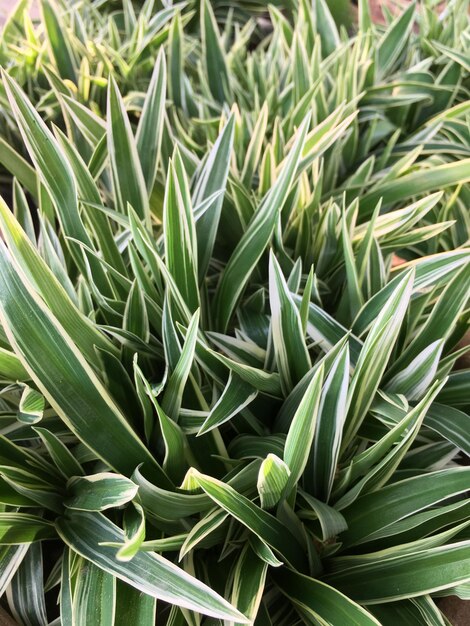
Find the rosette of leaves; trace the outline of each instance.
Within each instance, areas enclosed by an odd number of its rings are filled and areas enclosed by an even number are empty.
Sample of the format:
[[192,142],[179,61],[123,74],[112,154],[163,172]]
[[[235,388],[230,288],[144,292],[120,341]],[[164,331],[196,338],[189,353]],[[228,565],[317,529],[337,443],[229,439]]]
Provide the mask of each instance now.
[[[4,73],[5,96],[29,160],[15,164],[11,207],[0,201],[1,434],[0,439],[0,589],[10,612],[20,623],[153,624],[334,624],[444,623],[435,599],[441,595],[469,596],[470,470],[460,462],[470,452],[468,405],[469,370],[453,370],[468,323],[469,252],[463,237],[465,221],[455,222],[453,210],[465,203],[469,173],[465,154],[450,148],[449,128],[465,128],[466,102],[457,102],[450,114],[437,113],[435,133],[446,146],[440,157],[430,156],[425,120],[414,137],[421,148],[414,160],[394,151],[398,139],[385,139],[379,114],[374,125],[349,91],[347,104],[338,103],[327,66],[347,67],[345,52],[321,55],[323,110],[315,97],[289,109],[272,93],[258,111],[209,99],[194,99],[199,111],[215,116],[184,131],[175,116],[187,114],[166,101],[173,88],[161,53],[134,126],[115,81],[109,81],[105,119],[61,93],[55,95],[67,122],[62,129],[44,123],[14,79]],[[299,79],[284,57],[288,95]],[[369,124],[370,145],[363,145],[362,125]],[[362,149],[367,166],[352,172]],[[290,49],[308,37],[299,29]],[[397,267],[392,262],[396,253],[408,261]],[[277,35],[290,33],[281,21]]]
[[[188,7],[178,4],[153,13],[159,7],[150,2],[133,14],[131,3],[124,3],[123,10],[104,14],[93,4],[83,2],[67,5],[67,12],[43,9],[38,27],[20,25],[27,22],[27,3],[22,2],[3,33],[4,65],[25,90],[46,123],[53,122],[69,135],[83,159],[88,162],[103,136],[108,74],[112,73],[122,94],[135,131],[159,50],[163,47],[168,59],[167,121],[163,128],[162,160],[166,165],[176,143],[187,152],[186,163],[190,177],[195,166],[191,154],[203,158],[207,145],[217,140],[220,118],[233,110],[237,123],[236,160],[246,186],[259,185],[256,163],[268,142],[274,150],[293,133],[310,110],[315,126],[325,121],[325,131],[339,117],[356,116],[342,128],[328,152],[329,167],[315,174],[321,201],[334,197],[337,204],[346,190],[348,199],[366,195],[363,211],[369,217],[383,192],[384,209],[402,202],[415,191],[424,195],[468,180],[468,65],[465,61],[465,44],[468,27],[463,2],[452,3],[437,20],[430,4],[422,3],[418,12],[413,5],[385,27],[372,25],[366,2],[360,3],[358,33],[348,36],[338,30],[324,1],[312,5],[302,0],[290,19],[273,6],[269,11],[273,32],[252,48],[253,20],[244,25],[233,19],[222,28],[217,24],[210,3],[202,1],[199,13],[199,34],[188,28]],[[468,238],[468,188],[465,184],[419,222],[421,244],[405,243],[406,260],[464,245]],[[32,174],[22,159],[29,160],[4,91],[0,89],[1,121],[0,158],[4,171],[5,193],[10,194],[11,173],[30,191],[35,185]],[[46,17],[50,14],[63,21],[62,38],[49,35]],[[165,185],[156,184],[152,196],[153,209],[161,213]],[[56,60],[67,58],[66,50],[70,49],[74,71],[66,74]],[[454,221],[440,238],[435,236],[434,223]],[[26,33],[35,32],[36,44],[26,42]],[[72,31],[79,26],[82,40]],[[72,58],[82,59],[80,68]],[[264,163],[266,173],[271,163]]]

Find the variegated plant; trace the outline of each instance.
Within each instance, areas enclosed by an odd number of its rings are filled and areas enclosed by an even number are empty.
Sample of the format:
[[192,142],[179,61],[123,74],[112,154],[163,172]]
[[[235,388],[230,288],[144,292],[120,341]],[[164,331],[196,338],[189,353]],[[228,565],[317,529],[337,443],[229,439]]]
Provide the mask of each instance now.
[[[467,349],[461,341],[467,331],[470,275],[469,224],[468,27],[462,19],[463,2],[452,2],[438,21],[429,2],[409,9],[383,29],[372,25],[366,1],[360,2],[358,31],[350,36],[337,29],[324,1],[291,3],[292,14],[270,6],[271,31],[260,41],[254,20],[240,23],[230,14],[221,32],[209,2],[197,6],[200,27],[193,25],[192,5],[159,7],[168,20],[136,63],[140,80],[123,70],[148,34],[145,21],[124,1],[122,13],[104,13],[104,3],[73,3],[69,15],[51,11],[51,0],[43,1],[43,26],[31,27],[21,1],[15,15],[25,18],[24,30],[9,27],[3,39],[3,148],[0,156],[11,201],[0,200],[0,412],[0,587],[5,605],[19,624],[112,625],[243,624],[290,626],[294,624],[447,624],[436,602],[440,595],[470,595],[470,470],[462,461],[470,454],[469,401],[470,370],[454,368]],[[36,47],[35,79],[25,61],[12,54],[15,48]],[[110,65],[87,42],[100,30]],[[99,73],[89,79],[98,89],[84,89],[84,67]],[[67,47],[75,74],[63,75]],[[60,24],[61,41],[51,35],[51,23]],[[143,16],[150,17],[156,6],[147,0]]]

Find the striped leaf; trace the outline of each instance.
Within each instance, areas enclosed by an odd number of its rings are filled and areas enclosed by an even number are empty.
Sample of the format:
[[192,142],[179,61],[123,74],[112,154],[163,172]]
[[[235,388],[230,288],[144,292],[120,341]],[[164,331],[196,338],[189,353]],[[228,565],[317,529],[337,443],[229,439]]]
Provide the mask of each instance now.
[[268,244],[273,233],[276,221],[291,187],[303,148],[310,119],[306,118],[299,129],[288,158],[280,175],[275,184],[271,189],[256,212],[229,260],[223,274],[216,293],[215,308],[219,327],[223,332],[228,324],[237,301],[252,271]]
[[291,296],[286,282],[279,265],[279,264],[271,251],[270,258],[269,276],[271,320],[274,349],[284,391],[287,395],[311,367],[310,357],[306,345],[299,312]]
[[122,531],[100,513],[75,512],[70,518],[63,518],[57,521],[57,530],[61,537],[73,550],[105,571],[134,587],[143,593],[204,614],[223,619],[235,619],[242,623],[247,623],[247,619],[211,589],[165,559],[157,554],[142,552],[137,554],[132,561],[124,563],[115,558],[116,550],[103,544],[123,541],[124,535]]
[[23,364],[40,390],[64,421],[67,426],[106,462],[117,470],[129,475],[146,458],[150,468],[165,480],[164,476],[156,462],[129,426],[95,374],[59,323],[34,293],[15,271],[3,246],[0,250],[0,309],[1,318],[11,343]]

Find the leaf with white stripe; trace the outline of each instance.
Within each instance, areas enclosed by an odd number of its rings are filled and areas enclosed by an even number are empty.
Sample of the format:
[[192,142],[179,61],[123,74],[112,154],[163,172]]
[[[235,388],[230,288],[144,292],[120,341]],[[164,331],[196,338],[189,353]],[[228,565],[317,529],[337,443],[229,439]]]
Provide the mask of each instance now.
[[212,255],[220,219],[229,169],[233,143],[235,120],[231,115],[205,160],[202,170],[197,176],[193,197],[193,203],[196,208],[211,198],[215,199],[197,219],[198,272],[200,284],[206,275]]
[[306,344],[299,312],[292,298],[278,262],[271,250],[269,265],[269,289],[272,335],[277,364],[285,394],[288,394],[310,369],[311,363]]
[[117,207],[122,214],[127,215],[127,206],[129,203],[143,222],[150,229],[150,211],[146,185],[137,149],[136,143],[122,98],[114,78],[111,75],[108,86],[107,116],[108,120],[107,139],[114,191],[117,199]]
[[179,152],[174,153],[174,162],[170,164],[166,183],[163,216],[165,251],[166,264],[176,284],[190,311],[194,312],[199,306],[199,300],[196,234],[188,182]]
[[22,422],[30,425],[35,424],[41,420],[43,416],[45,407],[45,400],[42,394],[28,386],[26,386],[23,390],[20,401],[17,417]]
[[102,472],[94,475],[72,477],[67,484],[68,497],[64,503],[67,508],[84,511],[100,511],[115,507],[119,507],[132,500],[136,495],[139,487],[132,481],[126,477],[107,472]]
[[307,624],[322,624],[322,626],[338,626],[345,624],[352,626],[380,626],[379,622],[363,608],[341,592],[326,583],[292,571],[285,568],[283,568],[272,573],[277,588],[291,600]]
[[166,67],[165,56],[161,47],[156,61],[144,102],[136,133],[137,150],[148,193],[151,194],[155,179],[159,162],[165,111],[166,83]]
[[262,509],[268,509],[273,508],[280,500],[286,488],[290,472],[289,468],[285,462],[276,455],[271,453],[263,461],[260,467],[257,483],[257,487]]
[[311,493],[324,502],[328,502],[336,473],[343,428],[346,415],[346,402],[349,379],[349,350],[346,344],[340,352],[332,365],[323,387],[314,440],[304,477],[304,485]]
[[[400,281],[378,316],[371,329],[363,346],[355,368],[349,389],[348,400],[349,407],[343,439],[343,448],[349,445],[360,426],[379,386],[406,313],[413,285],[413,272],[409,272]],[[376,357],[380,353],[380,360]]]
[[192,317],[186,333],[185,342],[179,359],[175,368],[170,376],[164,392],[161,405],[166,414],[172,419],[177,422],[178,420],[184,389],[191,370],[194,358],[199,322],[199,308]]
[[428,346],[405,368],[394,376],[386,385],[384,389],[389,392],[403,395],[410,401],[415,401],[420,400],[432,383],[437,373],[440,359],[444,345],[444,339],[433,342]]
[[73,550],[105,571],[115,576],[144,593],[173,604],[221,619],[234,619],[242,623],[248,623],[247,619],[209,587],[188,574],[166,559],[154,553],[140,552],[128,563],[116,560],[116,549],[105,545],[107,543],[122,543],[125,537],[123,531],[100,513],[75,512],[71,517],[57,520],[56,525],[59,535]]
[[199,436],[208,432],[213,429],[218,427],[230,420],[253,401],[256,397],[258,392],[253,386],[241,378],[236,373],[231,372],[226,386],[219,399],[212,409],[197,433]]
[[306,560],[301,545],[283,524],[275,517],[257,506],[247,498],[238,492],[231,486],[216,479],[202,474],[193,469],[191,474],[196,482],[212,500],[250,530],[269,546],[278,552],[286,561],[294,566],[301,567]]
[[294,181],[297,168],[300,160],[311,117],[307,117],[298,130],[295,139],[280,175],[263,200],[231,256],[226,266],[218,287],[215,300],[215,306],[217,325],[224,332],[229,322],[238,299],[253,270],[269,242],[274,231],[275,224]]
[[309,384],[292,420],[286,439],[284,451],[284,460],[290,470],[290,475],[287,482],[286,495],[293,489],[301,478],[308,461],[315,432],[324,374],[324,368],[323,363],[318,369]]
[[22,280],[12,264],[3,244],[0,243],[0,317],[10,342],[39,389],[70,430],[108,464],[124,474],[131,475],[135,468],[145,460],[150,471],[156,473],[165,484],[169,483],[158,464],[131,428],[91,368],[65,331],[27,283]]

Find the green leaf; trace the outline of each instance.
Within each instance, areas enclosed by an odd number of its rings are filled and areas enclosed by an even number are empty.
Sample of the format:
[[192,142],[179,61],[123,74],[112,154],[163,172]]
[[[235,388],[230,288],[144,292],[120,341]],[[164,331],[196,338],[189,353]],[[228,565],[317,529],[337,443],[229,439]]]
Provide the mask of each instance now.
[[304,483],[311,493],[324,502],[328,502],[337,468],[343,426],[346,414],[346,402],[349,379],[349,350],[347,344],[337,356],[324,383],[317,419],[315,435],[304,478]]
[[463,370],[458,370],[450,374],[444,387],[438,396],[438,400],[444,404],[450,405],[454,407],[462,406],[464,407],[468,406],[468,402],[470,385],[470,369],[465,369]]
[[165,111],[166,83],[166,64],[162,47],[157,58],[144,102],[136,133],[136,143],[143,176],[145,180],[148,193],[152,192],[159,162]]
[[[192,469],[187,473],[181,489],[177,491],[171,491],[160,488],[146,480],[138,469],[134,472],[133,479],[139,486],[139,498],[148,514],[157,519],[173,521],[196,514],[208,512],[212,507],[211,499],[205,493],[199,494],[188,493],[185,489],[185,483],[190,482],[190,489],[198,488],[192,480]],[[255,492],[255,485],[260,463],[256,459],[241,469],[237,468],[226,477],[227,483],[242,494],[250,494]]]
[[156,410],[165,447],[165,455],[163,463],[163,468],[174,482],[177,483],[182,479],[188,466],[186,456],[187,444],[185,436],[179,426],[173,420],[169,418],[161,408],[155,398],[151,394],[151,399]]
[[[234,137],[235,120],[233,115],[231,115],[206,158],[203,168],[197,178],[193,196],[193,203],[196,208],[201,205],[216,194],[215,199],[209,206],[205,212],[198,217],[196,227],[197,232],[198,268],[199,281],[201,284],[207,273],[213,252],[219,225],[229,169]],[[209,4],[204,0],[204,6]],[[221,81],[217,80],[219,86]]]
[[60,608],[60,617],[61,623],[72,623],[73,619],[72,598],[72,561],[74,554],[66,545],[63,551],[61,567],[60,590],[59,600]]
[[443,339],[433,342],[426,348],[405,368],[396,374],[385,387],[385,391],[403,395],[410,401],[420,400],[433,381],[436,375],[444,343]]
[[284,453],[284,461],[289,468],[290,474],[286,488],[286,495],[294,488],[301,477],[307,464],[311,449],[315,432],[324,373],[323,363],[317,370],[311,380],[298,407],[290,425],[285,444]]
[[244,381],[256,389],[264,393],[278,397],[282,397],[280,378],[277,373],[271,373],[264,370],[240,363],[214,351],[209,349],[207,352],[229,368],[232,372],[236,374]]
[[[343,440],[343,447],[346,448],[359,428],[372,402],[381,380],[405,315],[410,297],[413,283],[413,273],[409,272],[403,277],[382,309],[372,327],[363,346],[352,377],[348,397],[348,412]],[[380,353],[380,359],[376,358]]]
[[317,518],[321,526],[322,538],[323,542],[328,542],[347,529],[347,524],[342,514],[334,508],[313,497],[302,490],[299,493],[303,500],[307,503],[308,509],[303,511],[301,516],[309,519],[313,517],[313,519]]
[[[408,230],[410,229],[427,215],[436,205],[442,198],[443,192],[437,192],[421,199],[402,209],[398,209],[388,213],[377,216],[374,220],[372,232],[374,236],[383,246],[390,241],[391,245],[396,237],[397,238],[401,235],[406,235]],[[366,223],[355,227],[353,239],[355,243],[365,237],[370,224]]]
[[391,70],[402,53],[412,29],[416,7],[414,1],[401,15],[397,17],[388,29],[378,44],[377,55],[377,62],[379,70],[381,76],[385,76]]
[[174,164],[170,163],[165,191],[164,208],[163,217],[166,264],[176,284],[190,311],[194,312],[199,306],[197,251],[196,234],[188,183],[180,155],[176,151]]
[[33,543],[29,548],[16,573],[7,592],[8,604],[11,612],[15,618],[25,624],[37,624],[40,626],[47,624],[47,616],[43,572],[43,556],[42,545],[39,543]]
[[83,475],[83,470],[81,466],[60,438],[50,431],[41,427],[32,428],[40,437],[50,456],[61,473],[66,479],[70,478],[73,476],[79,476]]
[[138,486],[128,478],[107,472],[102,472],[94,475],[73,477],[67,482],[68,497],[64,503],[67,508],[84,511],[101,511],[110,508],[122,506],[131,500],[136,496],[138,490]]
[[199,322],[199,308],[192,317],[188,327],[185,342],[179,360],[166,385],[162,401],[162,408],[169,417],[177,422],[178,420],[184,389],[191,370],[194,358]]
[[115,557],[116,550],[103,544],[113,542],[123,543],[125,533],[100,513],[75,512],[70,518],[59,519],[56,524],[59,535],[73,550],[102,569],[146,594],[170,603],[222,619],[234,619],[242,623],[248,623],[247,619],[237,611],[214,591],[159,555],[140,551],[130,562],[120,562]]
[[[310,302],[307,321],[307,333],[310,338],[321,347],[326,354],[345,337],[348,335],[348,330],[334,319],[330,314],[314,303]],[[363,344],[356,336],[350,334],[348,339],[350,355],[352,364],[356,364],[360,355]],[[297,295],[294,299],[300,307],[301,300]]]
[[[183,319],[189,321],[191,316],[183,299],[172,277],[162,259],[158,251],[153,238],[151,238],[136,213],[130,205],[128,205],[129,223],[134,243],[137,249],[149,267],[151,275],[157,286],[161,285],[163,279],[171,297],[179,316]],[[137,261],[134,253],[134,268]],[[148,285],[148,277],[145,277]]]
[[431,387],[420,402],[404,415],[402,419],[384,436],[364,451],[355,456],[344,475],[344,481],[340,481],[339,492],[343,491],[345,484],[350,484],[362,474],[362,478],[334,505],[340,510],[354,501],[366,488],[370,491],[376,490],[388,481],[418,435],[424,417],[431,403],[442,388],[444,381],[437,381]]
[[87,107],[69,96],[62,94],[61,97],[66,110],[78,128],[93,146],[96,148],[100,142],[105,138],[106,130],[106,124],[99,116],[94,113]]
[[114,624],[116,593],[116,580],[113,575],[104,571],[92,563],[83,561],[80,566],[76,575],[75,585],[72,608],[73,612],[73,624],[77,626],[84,626],[98,622],[101,626],[113,626]]
[[460,52],[454,48],[444,45],[437,41],[432,41],[432,45],[439,51],[463,67],[467,71],[465,72],[470,72],[470,63],[467,54]]
[[103,260],[111,265],[126,277],[126,269],[107,216],[102,210],[102,201],[99,189],[90,170],[80,155],[76,146],[55,126],[54,133],[62,149],[67,157],[74,174],[81,203],[84,209],[84,213],[96,239],[98,247],[102,255]]
[[194,525],[187,535],[184,535],[181,543],[181,547],[179,555],[179,560],[191,552],[195,547],[216,530],[222,526],[222,525],[229,516],[229,514],[223,510],[216,508],[203,516],[200,521]]
[[0,378],[4,380],[13,380],[21,382],[24,382],[30,379],[29,374],[23,366],[20,359],[12,352],[3,348],[0,348]]
[[354,567],[328,576],[326,580],[362,604],[371,604],[390,601],[428,594],[470,581],[470,542],[465,541],[443,546],[419,552]]
[[447,278],[447,280],[470,262],[470,252],[468,248],[435,254],[412,261],[396,268],[398,274],[405,272],[413,266],[415,269],[415,280],[414,289],[423,289],[430,286],[436,285],[444,285]]
[[19,513],[0,512],[0,543],[4,545],[10,545],[26,543],[48,539],[52,539],[56,537],[56,533],[53,525],[42,518],[34,515]]
[[305,335],[307,331],[308,318],[310,301],[312,296],[312,290],[315,278],[313,264],[309,272],[303,293],[299,309],[300,316],[303,334]]
[[[71,238],[70,245],[70,250],[78,267],[86,276],[86,267],[81,249],[73,240],[81,242],[93,250],[93,245],[79,214],[76,184],[70,165],[59,145],[21,89],[13,79],[3,72],[3,79],[9,102],[19,127],[24,143],[37,170],[41,181],[54,203],[55,209],[65,235]],[[106,292],[108,288],[108,281],[100,264],[91,254],[89,260],[96,282]]]
[[341,539],[344,545],[352,545],[367,541],[376,533],[407,517],[448,498],[456,496],[470,489],[470,468],[452,468],[422,475],[415,476],[386,486],[378,491],[367,494],[360,497],[342,512],[348,524],[348,530],[342,535]]
[[311,363],[304,336],[299,312],[292,298],[278,262],[271,250],[269,269],[269,289],[272,335],[274,350],[283,388],[286,396],[310,369]]
[[358,4],[359,14],[358,21],[360,30],[364,33],[371,29],[372,25],[371,13],[369,5],[369,0],[359,0]]
[[340,44],[339,34],[334,20],[332,16],[326,0],[316,0],[313,6],[314,6],[316,29],[320,36],[322,55],[324,57],[328,56],[338,48]]
[[34,199],[37,194],[37,186],[38,182],[36,173],[33,167],[2,138],[0,136],[0,161],[5,168],[12,174],[31,195]]
[[150,335],[148,317],[144,295],[141,290],[136,280],[130,289],[124,312],[123,321],[123,329],[143,340],[143,342],[148,343]]
[[3,24],[1,41],[2,45],[5,43],[11,43],[15,41],[16,35],[15,31],[18,29],[18,25],[23,22],[25,13],[29,8],[29,0],[19,0],[14,4],[13,10],[9,11]]
[[121,96],[114,78],[110,78],[108,89],[107,114],[108,120],[108,129],[107,136],[109,156],[111,167],[113,186],[117,201],[117,208],[122,214],[127,214],[127,207],[129,203],[149,230],[151,224],[148,198],[146,185],[135,141],[128,116]]
[[202,435],[220,426],[231,419],[241,411],[256,398],[258,391],[236,374],[231,372],[226,386],[222,394],[217,402],[214,406],[198,431],[198,436]]
[[57,5],[49,0],[42,0],[41,5],[43,20],[47,37],[47,42],[61,77],[76,82],[76,65],[66,27],[61,17],[62,13]]
[[35,229],[30,209],[26,195],[16,178],[13,179],[13,213],[30,241],[34,243],[36,240]]
[[269,454],[263,461],[260,467],[257,484],[257,488],[262,508],[267,509],[273,508],[279,501],[285,491],[290,474],[289,466],[281,459],[274,454]]
[[55,476],[50,480],[51,477],[43,478],[42,475],[45,472],[40,472],[40,466],[36,468],[33,463],[31,469],[25,470],[10,465],[0,465],[0,474],[4,482],[22,496],[19,502],[11,501],[10,494],[6,494],[8,503],[26,506],[28,501],[37,503],[39,506],[50,510],[59,513],[63,510],[63,493],[61,489],[58,489]]
[[169,37],[169,57],[168,64],[169,68],[168,77],[168,86],[169,96],[176,106],[186,109],[185,104],[185,91],[183,65],[183,51],[184,35],[182,25],[182,21],[179,13],[177,13],[171,23]]
[[345,623],[356,626],[381,626],[378,621],[364,609],[349,598],[333,587],[328,585],[323,582],[292,571],[286,568],[276,571],[272,575],[279,590],[289,598],[304,619],[306,624],[323,624],[327,626],[338,626]]
[[301,401],[312,378],[322,363],[327,374],[333,365],[339,354],[347,343],[348,336],[346,335],[321,358],[316,363],[302,380],[289,395],[283,403],[274,423],[274,432],[287,433],[295,413]]
[[242,182],[245,187],[249,189],[251,187],[253,176],[258,166],[262,147],[266,132],[268,117],[268,107],[266,102],[261,109],[259,116],[254,127],[244,162],[241,177]]
[[301,567],[305,559],[297,539],[290,535],[288,530],[275,517],[258,507],[230,486],[214,478],[203,475],[193,469],[192,476],[197,483],[212,500],[250,530],[262,540],[275,550],[288,562]]
[[293,182],[303,149],[310,118],[308,116],[301,125],[284,166],[277,180],[264,199],[249,224],[240,241],[231,256],[222,275],[217,291],[214,304],[219,327],[223,332],[227,327],[238,299],[253,270],[269,242],[273,233],[276,222]]
[[459,161],[434,166],[428,169],[418,169],[409,174],[399,177],[394,180],[387,182],[365,195],[361,201],[360,206],[361,215],[370,215],[381,197],[384,208],[413,196],[428,193],[434,190],[439,190],[465,183],[470,182],[470,159],[463,159]]
[[22,545],[8,546],[0,546],[0,593],[3,595],[5,591],[19,567],[27,552],[30,546],[27,544]]
[[[231,603],[236,607],[254,623],[263,594],[268,565],[259,558],[252,549],[248,543],[243,549],[233,569],[233,582],[231,598]],[[231,622],[229,626],[235,626],[236,622]]]
[[470,457],[470,416],[467,414],[455,408],[439,404],[434,402],[430,407],[424,421],[425,426],[427,426],[438,433],[452,443]]
[[116,544],[119,549],[116,555],[116,559],[123,561],[129,561],[138,553],[145,539],[146,533],[146,522],[143,509],[138,503],[134,502],[132,507],[125,508],[124,517],[124,528],[126,536],[125,542],[122,545]]
[[[345,263],[346,277],[346,287],[343,293],[343,299],[339,308],[338,314],[340,317],[353,320],[363,304],[363,298],[358,274],[352,246],[351,238],[348,229],[347,216],[343,213],[343,218],[341,222],[343,254]],[[345,313],[349,308],[349,314]],[[347,309],[345,305],[347,302]]]
[[201,0],[201,9],[200,13],[201,17],[201,37],[204,54],[206,75],[208,78],[209,86],[213,97],[221,103],[225,102],[225,97],[226,91],[229,87],[229,77],[224,50],[221,45],[221,39],[211,5],[207,0]]
[[32,425],[40,421],[43,417],[45,406],[45,401],[43,395],[30,387],[26,386],[23,390],[19,404],[18,419],[26,424]]
[[82,314],[53,274],[16,220],[4,201],[0,197],[0,226],[3,237],[9,247],[15,266],[21,269],[43,298],[51,311],[91,363],[98,363],[94,346],[116,353],[114,346],[96,327],[91,321]]
[[37,386],[68,427],[106,462],[117,470],[128,475],[145,459],[149,465],[149,469],[157,472],[165,483],[165,478],[159,466],[129,426],[95,374],[59,323],[27,285],[22,281],[9,260],[6,250],[3,245],[0,249],[0,316],[10,342]]
[[432,286],[438,286],[445,283],[452,275],[461,270],[462,266],[468,263],[470,256],[466,250],[455,250],[426,257],[422,257],[398,267],[394,277],[364,305],[353,324],[353,329],[357,336],[361,336],[376,318],[405,272],[412,268],[415,268],[415,278],[413,286],[413,295],[417,295],[420,291]]
[[454,276],[440,296],[431,313],[411,342],[400,355],[390,370],[390,374],[394,374],[400,369],[408,367],[432,342],[448,338],[454,325],[467,304],[468,298],[468,284],[470,277],[470,262]]
[[117,579],[116,584],[116,610],[114,626],[129,626],[133,621],[140,626],[154,626],[155,622],[156,604],[156,600],[151,596],[143,593],[131,586]]

